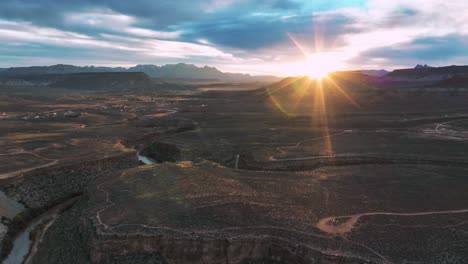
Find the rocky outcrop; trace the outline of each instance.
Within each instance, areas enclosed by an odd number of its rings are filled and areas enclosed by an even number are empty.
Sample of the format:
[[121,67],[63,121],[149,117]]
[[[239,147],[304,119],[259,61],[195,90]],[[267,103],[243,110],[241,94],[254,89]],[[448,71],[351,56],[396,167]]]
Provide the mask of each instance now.
[[423,64],[418,64],[413,68],[417,69],[426,68],[432,68],[432,67],[426,64],[422,65]]

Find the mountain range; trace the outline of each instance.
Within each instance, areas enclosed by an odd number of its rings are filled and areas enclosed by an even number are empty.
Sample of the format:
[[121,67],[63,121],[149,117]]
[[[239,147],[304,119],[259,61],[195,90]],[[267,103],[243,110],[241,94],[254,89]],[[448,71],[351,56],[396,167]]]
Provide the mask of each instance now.
[[386,75],[385,77],[400,78],[408,78],[417,79],[424,80],[422,79],[435,80],[441,80],[446,79],[458,74],[468,74],[468,66],[458,66],[452,65],[454,66],[436,67],[430,67],[426,65],[426,67],[422,66],[423,67],[416,67],[412,69],[401,69],[395,70]]
[[247,74],[235,73],[225,73],[220,71],[216,68],[207,66],[201,67],[191,64],[179,63],[177,64],[169,64],[161,66],[153,65],[139,65],[129,68],[115,67],[78,66],[61,64],[49,66],[13,67],[5,69],[0,69],[0,76],[9,77],[18,77],[28,75],[61,74],[86,73],[109,72],[142,72],[153,78],[168,79],[176,79],[213,80],[225,82],[267,82],[276,81],[280,79],[279,77],[271,76],[255,76]]

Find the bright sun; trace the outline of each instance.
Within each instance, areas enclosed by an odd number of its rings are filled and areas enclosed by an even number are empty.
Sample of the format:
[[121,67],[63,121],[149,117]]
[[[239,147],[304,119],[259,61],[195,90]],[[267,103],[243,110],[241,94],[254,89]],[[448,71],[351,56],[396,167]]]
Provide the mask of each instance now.
[[320,79],[325,78],[332,72],[338,71],[343,69],[345,65],[344,61],[347,59],[346,54],[338,52],[317,52],[313,53],[304,54],[305,59],[299,62],[287,64],[282,65],[282,71],[286,74],[293,76],[308,76],[313,79]]
[[339,67],[338,63],[338,59],[336,56],[336,54],[323,52],[315,53],[308,56],[307,60],[304,64],[305,69],[304,70],[306,75],[307,75],[311,78],[317,79],[321,79],[328,76],[329,73],[338,70]]

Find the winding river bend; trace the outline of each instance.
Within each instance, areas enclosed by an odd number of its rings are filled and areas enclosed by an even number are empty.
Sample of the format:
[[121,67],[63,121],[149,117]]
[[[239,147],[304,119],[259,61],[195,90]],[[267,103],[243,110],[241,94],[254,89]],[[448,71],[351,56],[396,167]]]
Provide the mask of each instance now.
[[[74,204],[81,196],[76,196],[60,204],[53,207],[35,219],[20,233],[16,237],[13,243],[13,247],[8,257],[4,260],[3,264],[22,264],[26,258],[29,260],[34,256],[27,256],[31,253],[34,253],[38,246],[41,241],[41,237],[40,239],[33,242],[30,238],[31,232],[35,230],[39,225],[48,221],[50,223],[56,219],[62,212]],[[49,224],[44,227],[41,235],[42,237],[50,226]]]

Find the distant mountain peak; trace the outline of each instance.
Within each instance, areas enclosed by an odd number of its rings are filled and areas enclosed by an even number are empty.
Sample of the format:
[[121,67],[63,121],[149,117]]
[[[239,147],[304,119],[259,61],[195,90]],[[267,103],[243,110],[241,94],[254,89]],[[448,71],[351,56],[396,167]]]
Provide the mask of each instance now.
[[433,67],[426,65],[428,64],[420,65],[422,64],[418,64],[413,68],[418,69],[427,68],[431,68]]

